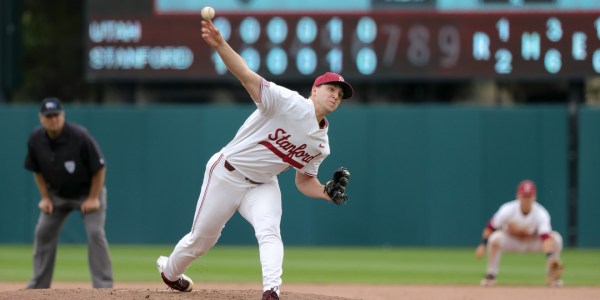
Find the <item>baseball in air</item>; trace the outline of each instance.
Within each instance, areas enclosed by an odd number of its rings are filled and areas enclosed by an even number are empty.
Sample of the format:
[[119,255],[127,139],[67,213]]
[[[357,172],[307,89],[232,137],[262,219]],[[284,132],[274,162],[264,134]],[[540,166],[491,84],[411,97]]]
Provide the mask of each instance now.
[[215,14],[215,10],[211,7],[207,6],[207,7],[202,8],[201,13],[202,18],[205,20],[210,20],[214,18]]

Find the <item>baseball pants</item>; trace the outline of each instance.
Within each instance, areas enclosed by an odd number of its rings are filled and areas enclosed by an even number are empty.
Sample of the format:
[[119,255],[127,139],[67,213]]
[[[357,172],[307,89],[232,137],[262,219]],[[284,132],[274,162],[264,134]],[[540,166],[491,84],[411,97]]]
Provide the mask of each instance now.
[[[488,240],[488,253],[490,253],[490,247],[495,244],[499,246],[499,249],[495,255],[488,257],[487,272],[489,274],[498,274],[499,270],[499,265],[502,252],[517,252],[521,253],[530,252],[542,252],[542,242],[539,237],[523,240],[518,239],[502,230],[497,230],[491,234]],[[553,254],[553,258],[559,258],[563,247],[563,242],[560,233],[553,231],[549,237],[553,242],[556,250]]]
[[[41,212],[36,226],[35,233],[34,251],[33,260],[34,276],[30,281],[27,288],[34,289],[50,288],[54,269],[58,242],[62,228],[69,214],[73,211],[79,211],[81,203],[85,199],[66,199],[52,195],[54,208],[53,213],[49,215]],[[104,228],[105,223],[107,203],[106,198],[106,189],[104,188],[100,194],[100,209],[94,212],[81,215],[82,216],[87,236],[88,246],[88,262],[94,288],[113,288],[113,278],[112,269],[108,246]]]
[[229,171],[224,166],[225,159],[221,153],[216,153],[207,164],[200,195],[198,199],[191,231],[182,238],[175,247],[164,269],[164,275],[170,280],[176,280],[189,266],[196,259],[204,254],[215,245],[226,223],[233,215],[237,211],[253,226],[259,246],[260,259],[262,267],[263,283],[264,290],[280,286],[284,251],[280,231],[280,224],[282,211],[280,190],[276,176],[268,182],[260,184],[254,184],[247,181],[237,170]]

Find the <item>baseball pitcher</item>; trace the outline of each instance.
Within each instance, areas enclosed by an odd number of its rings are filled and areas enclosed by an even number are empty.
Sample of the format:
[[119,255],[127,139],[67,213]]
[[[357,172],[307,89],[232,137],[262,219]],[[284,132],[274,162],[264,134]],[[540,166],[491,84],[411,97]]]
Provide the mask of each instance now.
[[280,222],[282,214],[281,195],[277,175],[291,168],[296,170],[295,182],[298,190],[308,197],[325,199],[339,205],[343,204],[348,200],[346,188],[350,174],[347,169],[342,167],[335,171],[332,179],[323,186],[317,178],[319,166],[330,153],[328,133],[329,124],[326,116],[337,109],[343,99],[351,98],[354,89],[340,75],[329,72],[318,77],[314,82],[308,99],[291,90],[266,80],[250,69],[241,56],[230,47],[210,20],[203,20],[202,25],[202,37],[219,55],[231,73],[238,78],[257,108],[246,120],[232,140],[208,161],[190,232],[180,240],[169,257],[160,256],[157,265],[163,280],[169,287],[181,291],[192,291],[193,281],[183,273],[194,260],[204,254],[217,243],[222,230],[228,220],[237,211],[253,226],[259,246],[260,260],[262,266],[263,300],[279,299],[284,251],[280,231]]

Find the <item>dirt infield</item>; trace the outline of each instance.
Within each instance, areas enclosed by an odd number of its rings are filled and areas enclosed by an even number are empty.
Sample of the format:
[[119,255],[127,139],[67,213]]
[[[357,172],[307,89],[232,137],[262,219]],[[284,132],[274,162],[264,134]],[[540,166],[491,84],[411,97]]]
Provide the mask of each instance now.
[[[562,287],[558,288],[534,287],[499,286],[488,288],[477,286],[419,285],[330,285],[286,284],[281,298],[288,300],[332,300],[355,299],[384,300],[401,299],[420,300],[432,299],[441,300],[478,300],[482,299],[497,300],[503,299],[520,300],[542,299],[547,300],[578,299],[600,299],[600,287]],[[17,299],[21,300],[42,299],[100,299],[104,300],[113,299],[231,299],[235,300],[260,299],[261,295],[260,286],[253,284],[245,284],[197,283],[194,291],[190,293],[183,293],[167,290],[161,282],[153,283],[144,282],[140,283],[116,283],[114,289],[91,289],[88,283],[72,283],[58,282],[54,283],[52,289],[38,290],[24,290],[25,283],[16,283],[0,282],[0,299]]]

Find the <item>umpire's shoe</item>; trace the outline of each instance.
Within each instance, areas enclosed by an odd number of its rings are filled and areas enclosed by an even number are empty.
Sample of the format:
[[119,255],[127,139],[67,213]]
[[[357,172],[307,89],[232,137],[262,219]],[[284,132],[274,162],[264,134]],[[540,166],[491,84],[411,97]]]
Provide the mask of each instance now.
[[273,288],[272,288],[269,290],[264,291],[263,295],[262,296],[262,300],[278,300],[280,299],[276,291],[277,291],[277,287]]
[[175,281],[171,281],[165,277],[163,270],[169,258],[161,255],[157,260],[157,267],[160,274],[164,282],[169,288],[182,292],[191,292],[194,284],[192,280],[187,276],[183,274]]

